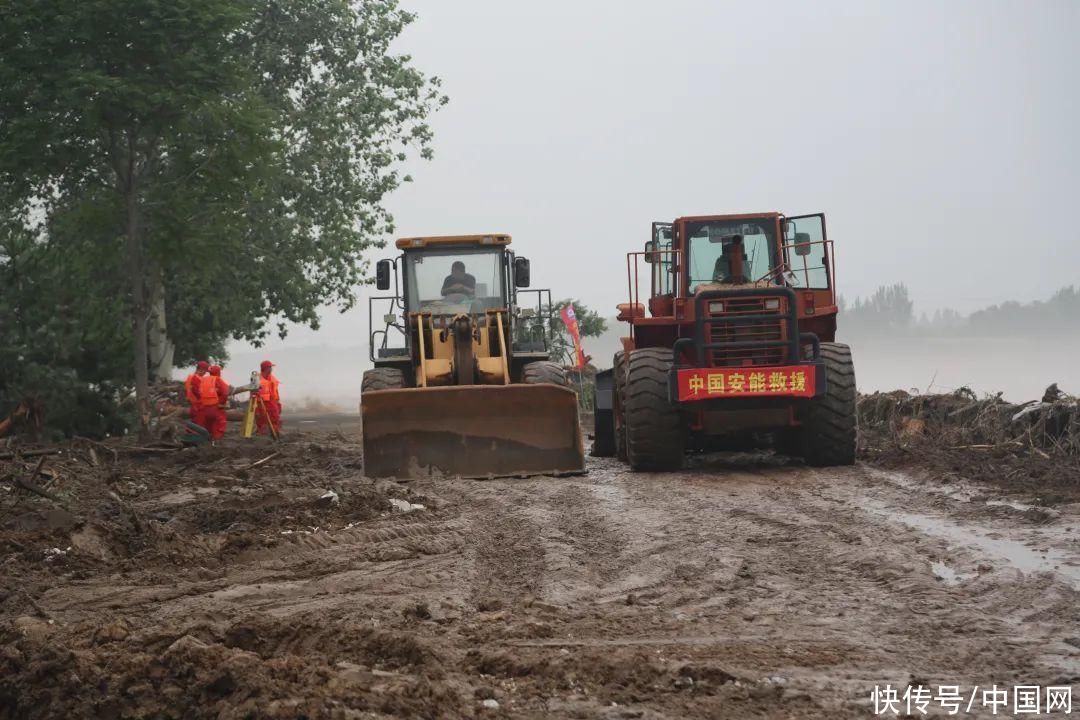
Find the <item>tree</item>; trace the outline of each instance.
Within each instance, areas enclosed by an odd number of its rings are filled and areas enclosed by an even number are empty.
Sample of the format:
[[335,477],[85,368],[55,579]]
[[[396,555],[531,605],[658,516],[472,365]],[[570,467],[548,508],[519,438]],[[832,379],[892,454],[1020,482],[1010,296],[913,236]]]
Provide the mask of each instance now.
[[857,298],[850,307],[845,303],[841,303],[843,315],[843,326],[846,332],[863,333],[905,332],[914,324],[914,306],[906,286],[901,283],[879,287],[869,299]]
[[77,246],[111,269],[124,268],[136,397],[141,428],[147,420],[151,338],[155,349],[155,371],[163,375],[175,359],[186,361],[232,336],[256,340],[266,337],[272,318],[304,322],[317,327],[317,308],[328,301],[350,307],[355,286],[367,278],[362,253],[393,228],[382,198],[405,180],[397,169],[409,149],[430,158],[431,131],[423,120],[445,100],[434,81],[414,69],[408,56],[391,55],[389,45],[414,18],[389,0],[351,4],[343,1],[159,0],[28,0],[3,5],[0,31],[0,189],[18,208],[11,227],[25,229],[34,213],[46,215],[34,239],[60,255]]
[[52,427],[66,434],[102,435],[121,432],[129,419],[120,407],[121,388],[115,379],[130,370],[125,355],[108,351],[109,346],[125,348],[130,335],[112,319],[118,311],[123,312],[122,277],[114,273],[96,273],[92,263],[76,262],[72,255],[55,253],[48,244],[36,241],[33,232],[11,221],[0,224],[0,326],[4,330],[0,349],[0,418],[4,417],[22,401],[47,412]]

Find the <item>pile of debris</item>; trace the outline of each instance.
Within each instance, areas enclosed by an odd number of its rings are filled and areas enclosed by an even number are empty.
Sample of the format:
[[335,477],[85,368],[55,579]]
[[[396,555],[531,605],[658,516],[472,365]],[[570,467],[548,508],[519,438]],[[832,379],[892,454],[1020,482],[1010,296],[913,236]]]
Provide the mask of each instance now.
[[1080,400],[1061,392],[1055,383],[1048,388],[1042,400],[1017,405],[1004,401],[999,394],[980,399],[967,387],[949,394],[915,395],[900,391],[861,396],[858,406],[861,430],[870,438],[883,435],[902,438],[931,437],[937,442],[960,448],[985,449],[1010,446],[1048,457],[1053,455],[1080,456]]
[[916,462],[966,475],[978,475],[984,478],[1026,478],[1030,485],[1064,484],[1076,486],[1080,471],[1080,399],[1063,393],[1055,384],[1049,387],[1041,400],[1015,404],[1003,400],[1000,393],[980,398],[967,387],[948,394],[914,394],[898,391],[860,396],[858,404],[861,454],[866,459],[885,464],[901,465]]

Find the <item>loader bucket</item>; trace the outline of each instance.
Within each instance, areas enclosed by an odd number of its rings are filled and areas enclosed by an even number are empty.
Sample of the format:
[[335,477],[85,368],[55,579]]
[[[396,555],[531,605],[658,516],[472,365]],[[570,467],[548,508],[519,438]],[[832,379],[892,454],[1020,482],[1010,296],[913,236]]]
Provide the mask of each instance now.
[[451,476],[477,478],[584,473],[583,442],[579,426],[576,395],[571,389],[549,384],[520,384],[500,386],[457,386],[370,391],[362,395],[364,474],[373,478],[424,476],[436,471]]

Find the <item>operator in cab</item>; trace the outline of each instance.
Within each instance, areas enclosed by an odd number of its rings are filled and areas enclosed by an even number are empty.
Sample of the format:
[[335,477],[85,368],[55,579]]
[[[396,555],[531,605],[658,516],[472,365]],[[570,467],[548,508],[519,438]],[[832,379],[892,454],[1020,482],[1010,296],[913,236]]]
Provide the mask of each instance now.
[[734,235],[724,238],[721,247],[721,255],[717,257],[714,265],[712,281],[715,284],[744,284],[749,281],[745,276],[746,261],[743,246],[743,237],[739,235]]
[[446,277],[443,284],[441,292],[442,296],[455,295],[464,295],[471,298],[475,296],[476,280],[474,276],[466,272],[465,264],[461,261],[455,261],[452,265],[451,270],[451,274]]

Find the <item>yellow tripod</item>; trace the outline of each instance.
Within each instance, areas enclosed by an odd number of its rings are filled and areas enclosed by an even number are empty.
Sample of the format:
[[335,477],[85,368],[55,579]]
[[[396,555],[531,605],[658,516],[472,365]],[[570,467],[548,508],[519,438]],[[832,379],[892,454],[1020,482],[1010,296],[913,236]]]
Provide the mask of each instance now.
[[261,412],[266,419],[272,436],[275,441],[279,439],[279,435],[270,419],[266,404],[258,394],[260,385],[258,372],[253,372],[251,378],[249,403],[245,412],[242,429],[242,438],[252,438],[255,430],[256,413]]

